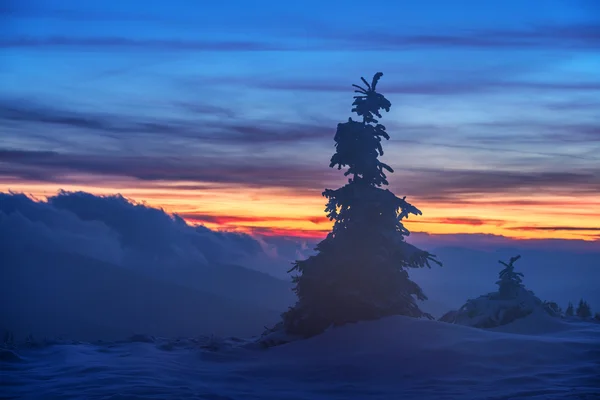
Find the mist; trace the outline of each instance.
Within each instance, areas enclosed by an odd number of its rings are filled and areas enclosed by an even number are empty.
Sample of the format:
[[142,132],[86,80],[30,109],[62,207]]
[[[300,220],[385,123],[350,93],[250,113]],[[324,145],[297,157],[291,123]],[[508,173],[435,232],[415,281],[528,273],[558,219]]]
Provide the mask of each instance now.
[[202,226],[191,226],[178,216],[116,196],[101,197],[86,193],[69,193],[63,192],[44,201],[37,201],[22,194],[0,194],[0,328],[21,337],[25,335],[43,336],[61,336],[79,340],[116,339],[139,333],[170,336],[208,334],[231,335],[250,335],[258,333],[266,325],[276,322],[280,314],[294,300],[290,282],[259,271],[266,270],[286,269],[288,256],[279,254],[274,245],[245,234],[213,231]]
[[[293,261],[311,255],[318,240],[261,237],[238,233],[213,231],[203,226],[191,226],[178,216],[119,196],[99,196],[82,192],[61,192],[45,200],[38,200],[18,193],[0,194],[0,329],[12,332],[15,336],[62,337],[79,340],[113,340],[139,333],[163,336],[190,336],[204,334],[248,336],[257,335],[267,326],[277,322],[281,313],[296,301],[287,269]],[[428,298],[421,307],[437,317],[461,304],[464,300],[492,290],[500,267],[498,260],[517,254],[524,256],[520,268],[525,275],[524,281],[539,297],[565,305],[584,297],[593,307],[600,304],[600,295],[595,288],[600,281],[599,254],[592,248],[585,251],[557,250],[525,242],[501,240],[494,244],[479,245],[475,235],[461,247],[448,238],[417,234],[408,238],[434,253],[444,264],[443,268],[410,270],[411,277],[422,286]]]

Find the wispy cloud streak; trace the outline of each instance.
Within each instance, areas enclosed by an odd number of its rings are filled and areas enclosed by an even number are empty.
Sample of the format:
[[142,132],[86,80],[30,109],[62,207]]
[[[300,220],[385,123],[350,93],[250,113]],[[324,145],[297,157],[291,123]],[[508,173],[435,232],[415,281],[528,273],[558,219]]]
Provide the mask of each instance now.
[[486,49],[571,49],[596,50],[600,48],[600,27],[592,24],[576,24],[572,25],[539,26],[528,29],[475,29],[437,34],[396,33],[381,31],[359,32],[354,31],[338,32],[327,32],[310,30],[312,41],[301,44],[292,42],[278,43],[272,39],[259,41],[224,41],[183,39],[175,40],[155,38],[151,39],[136,39],[128,37],[85,37],[53,36],[47,37],[19,36],[0,40],[0,48],[89,48],[118,50],[123,49],[170,51],[285,51],[302,50],[321,51],[342,50],[365,51],[394,51],[413,48],[463,48]]

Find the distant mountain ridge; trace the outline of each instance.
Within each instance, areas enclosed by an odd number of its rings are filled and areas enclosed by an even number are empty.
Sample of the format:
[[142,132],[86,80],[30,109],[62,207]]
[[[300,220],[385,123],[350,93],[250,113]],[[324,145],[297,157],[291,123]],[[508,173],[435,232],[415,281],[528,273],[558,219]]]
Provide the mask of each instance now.
[[75,340],[121,339],[136,333],[164,336],[190,336],[206,334],[247,336],[257,334],[267,325],[276,321],[292,297],[288,283],[261,273],[234,266],[201,267],[196,271],[180,271],[176,268],[164,269],[164,275],[171,274],[171,279],[163,279],[157,275],[119,266],[73,253],[35,250],[35,252],[17,251],[11,254],[3,253],[0,273],[0,330],[10,330],[16,337],[32,334],[37,337],[63,336]]

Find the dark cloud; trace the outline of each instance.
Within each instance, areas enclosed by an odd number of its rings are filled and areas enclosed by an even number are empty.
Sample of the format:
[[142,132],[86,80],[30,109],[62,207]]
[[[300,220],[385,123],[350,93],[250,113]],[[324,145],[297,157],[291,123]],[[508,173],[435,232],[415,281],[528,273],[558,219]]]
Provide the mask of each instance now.
[[[548,134],[546,137],[552,141],[558,141],[568,143],[589,143],[600,144],[600,122],[596,125],[583,125],[573,126],[573,128],[569,130],[567,129],[553,133]],[[600,158],[597,158],[600,162]]]
[[[233,145],[237,147],[261,147],[269,145],[288,145],[292,143],[329,140],[333,137],[336,123],[327,121],[306,122],[264,121],[253,121],[236,118],[233,111],[226,108],[204,104],[176,103],[188,111],[192,111],[192,118],[163,118],[144,116],[131,116],[98,113],[54,107],[30,101],[5,99],[0,101],[0,125],[9,126],[16,130],[21,138],[34,138],[65,147],[65,132],[41,134],[49,127],[73,129],[72,135],[81,135],[84,130],[122,145],[141,149],[148,148],[153,143],[164,152],[169,147],[178,154],[186,153],[188,149],[176,144],[178,139],[208,143],[220,146]],[[462,133],[442,126],[426,125],[387,124],[391,132],[400,132],[402,136],[394,135],[392,143],[407,143],[427,147],[440,147],[460,149],[469,149],[516,154],[589,160],[600,160],[590,154],[536,150],[514,146],[518,144],[540,144],[545,146],[549,143],[598,143],[600,136],[599,125],[591,123],[570,123],[556,124],[532,121],[495,121],[487,123],[474,123],[461,125]],[[506,136],[495,132],[509,129],[518,129],[536,134],[514,136],[507,144]],[[431,140],[432,136],[444,139],[449,133],[466,136],[462,142]],[[465,132],[484,128],[488,131],[485,135],[471,135]]]
[[411,220],[408,222],[415,224],[446,224],[457,225],[480,226],[490,224],[496,225],[497,226],[504,225],[507,221],[492,219],[485,219],[469,217],[458,217],[436,218],[428,218],[426,216],[424,220]]
[[319,216],[317,217],[312,217],[308,220],[311,222],[317,225],[319,224],[328,223],[332,223],[332,222],[328,217],[324,216]]
[[214,105],[186,102],[176,102],[175,105],[180,107],[184,109],[193,114],[196,114],[202,116],[212,115],[222,117],[231,118],[235,118],[236,114],[234,110],[228,108],[215,106]]
[[328,217],[314,217],[310,218],[294,217],[254,216],[230,215],[219,215],[194,212],[187,212],[185,213],[178,213],[178,215],[187,220],[196,222],[211,223],[222,225],[234,225],[243,226],[248,223],[252,223],[261,222],[265,223],[287,221],[307,221],[307,220],[316,224],[323,222],[329,222]]
[[[515,207],[550,207],[556,205],[556,201],[551,199],[538,199],[522,198],[518,199],[513,198],[509,199],[496,200],[492,199],[458,199],[452,200],[459,204],[472,205],[478,204],[484,206]],[[586,207],[598,205],[600,208],[600,199],[580,198],[573,197],[571,198],[561,198],[560,204],[567,207],[574,208],[578,206]],[[575,210],[569,212],[572,214],[584,216],[600,216],[600,210],[596,213],[579,213]]]
[[591,232],[596,231],[600,231],[600,227],[595,227],[573,226],[517,226],[508,228],[512,230],[531,231],[587,231]]
[[600,168],[585,170],[573,170],[568,172],[554,171],[506,171],[484,170],[418,169],[402,170],[392,176],[391,185],[395,192],[408,194],[424,199],[432,195],[435,200],[447,199],[464,194],[474,195],[496,193],[526,194],[537,193],[583,193],[594,194],[600,192]]
[[[141,116],[133,117],[63,109],[29,101],[4,99],[0,103],[0,124],[18,129],[20,141],[31,133],[37,135],[51,127],[72,129],[78,135],[89,132],[116,140],[118,144],[131,140],[136,151],[117,150],[110,153],[77,147],[68,151],[35,151],[0,148],[0,174],[6,179],[63,183],[73,183],[73,175],[124,177],[158,183],[180,181],[284,188],[317,191],[346,181],[338,171],[326,168],[328,155],[318,164],[310,162],[314,157],[304,156],[300,150],[297,157],[289,155],[289,145],[300,141],[331,140],[336,123],[297,123],[241,120],[234,118],[209,119],[204,117],[229,111],[216,106],[199,104],[195,111],[199,119],[172,119]],[[562,164],[551,170],[539,171],[529,162],[531,172],[517,171],[430,169],[399,169],[391,176],[392,188],[411,195],[438,201],[453,201],[461,194],[537,191],[553,191],[587,193],[600,192],[599,168],[592,162],[586,167]],[[507,140],[500,136],[477,136],[466,142],[432,142],[422,134],[433,130],[437,135],[445,130],[435,126],[400,126],[391,127],[412,138],[394,138],[393,142],[435,147],[471,149],[568,159],[595,160],[594,156],[494,146]],[[551,124],[513,121],[479,125],[499,129],[510,129],[527,126],[537,129],[555,142],[572,140],[581,143],[594,143],[598,138],[598,127],[593,124],[563,124],[553,129]],[[266,152],[267,145],[288,144],[288,153],[279,157],[276,152]],[[163,153],[156,155],[146,152],[150,136]],[[60,130],[52,140],[62,137],[64,133]],[[195,189],[194,184],[179,189]],[[176,140],[187,139],[183,146]],[[169,156],[166,148],[174,150]],[[210,144],[206,149],[200,144]]]
[[[470,142],[491,145],[506,145],[508,140],[510,144],[525,145],[536,145],[536,146],[552,144],[559,146],[565,143],[579,143],[600,144],[600,121],[580,122],[567,122],[557,123],[542,121],[515,120],[513,121],[495,121],[467,124],[463,126],[473,129],[486,129],[486,135],[476,135],[468,134],[464,137]],[[545,153],[575,158],[587,158],[600,161],[600,157],[593,157],[561,153]],[[498,131],[524,132],[523,134],[507,136]],[[527,152],[534,154],[544,154],[544,152],[539,152],[528,150],[515,149],[514,151]]]
[[337,39],[351,48],[360,49],[368,45],[374,50],[389,50],[409,48],[439,47],[448,48],[505,49],[526,48],[566,49],[571,50],[575,48],[592,50],[600,48],[600,26],[591,24],[574,24],[572,25],[552,25],[531,27],[527,29],[477,29],[449,32],[445,34],[401,34],[375,31],[356,33],[342,33],[330,31],[328,37]]
[[270,238],[277,237],[293,238],[297,239],[316,240],[325,238],[330,229],[301,230],[290,228],[255,227],[248,227],[247,229],[253,236],[262,236]]
[[506,146],[525,143],[530,144],[547,144],[552,140],[564,142],[587,143],[592,143],[599,139],[592,135],[588,135],[585,130],[580,130],[562,134],[549,134],[544,136],[528,137],[518,137],[513,140],[501,135],[465,137],[466,143],[461,144],[445,142],[436,142],[427,140],[407,139],[393,139],[397,143],[406,143],[424,146],[425,147],[438,147],[454,149],[464,149],[483,150],[489,152],[511,153],[525,155],[542,156],[556,158],[568,158],[584,160],[600,161],[600,157],[596,157],[589,155],[576,154],[529,150],[524,150],[521,148],[511,148]]
[[[595,92],[600,91],[600,81],[580,82],[554,82],[522,81],[503,79],[492,79],[483,77],[473,77],[463,80],[452,79],[448,81],[432,80],[419,82],[393,83],[386,83],[382,90],[386,93],[393,94],[440,95],[457,95],[478,93],[492,91],[523,90],[550,91],[587,91]],[[267,80],[263,81],[249,82],[249,84],[266,89],[290,91],[327,92],[351,92],[351,85],[339,83],[339,84],[323,81],[304,81]]]
[[120,50],[168,51],[223,51],[227,52],[238,51],[279,51],[290,50],[289,46],[272,43],[244,41],[179,40],[157,39],[135,39],[123,37],[90,37],[86,38],[64,37],[47,37],[43,38],[29,37],[20,37],[16,38],[6,38],[0,39],[0,48],[36,48],[40,49],[47,48],[99,49]]
[[[175,181],[202,182],[315,191],[342,183],[344,179],[338,171],[319,165],[289,163],[284,157],[279,159],[234,157],[223,159],[219,157],[179,158],[108,156],[13,150],[0,150],[0,174],[24,179],[51,182],[67,182],[74,173],[134,178],[144,181]],[[600,170],[544,171],[512,171],[429,169],[400,169],[391,176],[391,190],[425,199],[446,200],[465,194],[498,193],[542,193],[549,192],[600,193]]]
[[204,156],[196,158],[169,158],[142,156],[115,156],[72,154],[64,154],[56,152],[44,152],[9,150],[0,150],[0,175],[7,175],[24,179],[51,182],[61,182],[74,173],[125,177],[148,181],[181,181],[212,182],[263,187],[287,187],[292,188],[313,187],[320,182],[314,176],[324,177],[331,174],[328,170],[288,164],[283,160],[261,158],[257,160],[233,157],[227,158]]
[[553,111],[568,111],[595,110],[600,109],[600,101],[582,100],[576,99],[574,100],[557,101],[546,104],[545,107]]
[[162,122],[150,119],[143,121],[112,114],[106,114],[65,109],[32,102],[12,99],[1,99],[0,104],[0,122],[5,124],[11,122],[16,124],[27,123],[55,125],[66,127],[80,128],[103,132],[129,134],[139,133],[156,134],[164,134],[193,135],[189,131],[190,127],[174,123]]
[[[350,31],[343,32],[330,30],[326,31],[310,30],[313,40],[302,45],[296,44],[288,40],[287,44],[277,44],[272,37],[268,40],[255,42],[247,41],[181,40],[153,39],[134,39],[123,37],[96,37],[80,38],[63,36],[47,37],[30,37],[5,38],[0,41],[0,47],[9,48],[59,48],[63,47],[126,50],[134,49],[164,51],[264,51],[307,50],[320,51],[343,50],[370,51],[391,51],[410,48],[464,48],[487,49],[574,49],[595,50],[600,48],[600,27],[596,25],[569,25],[540,26],[522,30],[512,29],[491,29],[485,30],[477,29],[449,32],[445,34],[424,34],[379,32],[375,31],[364,32]],[[289,36],[280,32],[280,36]]]
[[[274,121],[252,121],[235,119],[233,111],[225,108],[202,104],[194,105],[186,104],[182,105],[188,111],[193,110],[195,119],[175,119],[107,114],[53,107],[34,102],[10,99],[1,99],[0,104],[0,125],[7,124],[19,125],[19,129],[24,129],[22,124],[41,124],[66,128],[85,129],[112,138],[120,137],[130,139],[140,136],[153,135],[167,139],[180,138],[209,140],[213,143],[233,143],[243,145],[262,145],[270,143],[285,143],[326,138],[333,136],[334,127],[308,123],[294,123]],[[231,116],[217,121],[207,117]],[[181,102],[175,104],[181,106]]]
[[519,239],[490,234],[433,234],[422,232],[413,232],[410,236],[410,241],[419,247],[431,249],[448,247],[469,249],[486,250],[492,250],[511,248],[515,249],[551,250],[563,251],[572,253],[583,252],[600,252],[600,241],[593,242],[588,240],[562,239]]

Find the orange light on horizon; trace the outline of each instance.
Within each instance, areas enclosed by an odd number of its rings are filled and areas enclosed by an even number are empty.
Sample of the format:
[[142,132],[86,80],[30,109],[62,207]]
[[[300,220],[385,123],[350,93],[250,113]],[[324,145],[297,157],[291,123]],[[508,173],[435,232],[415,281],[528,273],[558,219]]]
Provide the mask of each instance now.
[[[172,188],[162,183],[156,187],[146,181],[142,187],[138,181],[122,181],[113,185],[87,184],[7,183],[0,183],[0,192],[12,191],[25,193],[39,199],[55,195],[61,189],[68,191],[84,191],[98,195],[112,195],[118,193],[127,198],[180,215],[191,224],[201,224],[211,229],[279,236],[293,236],[311,238],[323,238],[334,224],[324,215],[325,199],[316,190],[300,193],[282,189],[238,187],[227,185],[195,185],[195,188],[180,189],[173,183]],[[600,239],[600,195],[592,194],[575,198],[571,196],[529,196],[525,199],[513,195],[496,193],[481,197],[461,195],[460,201],[436,202],[416,198],[408,199],[424,213],[419,216],[411,215],[404,223],[411,232],[421,232],[431,234],[492,234],[518,239],[577,239],[591,241]]]

